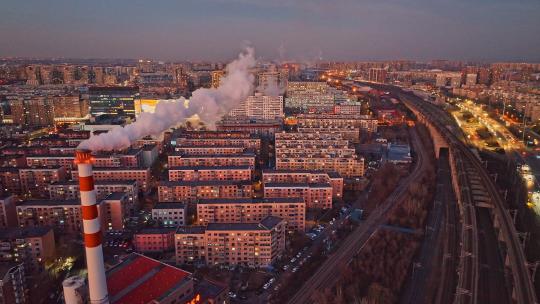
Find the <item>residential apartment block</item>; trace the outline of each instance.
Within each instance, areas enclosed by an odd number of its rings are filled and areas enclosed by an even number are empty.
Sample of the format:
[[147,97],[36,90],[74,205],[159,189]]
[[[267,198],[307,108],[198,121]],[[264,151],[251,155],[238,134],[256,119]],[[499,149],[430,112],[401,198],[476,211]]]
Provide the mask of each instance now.
[[187,206],[182,203],[174,202],[166,203],[162,202],[157,204],[153,207],[151,212],[152,218],[156,221],[161,225],[165,227],[173,227],[184,226],[186,225],[187,211]]
[[303,198],[307,208],[313,208],[328,209],[332,208],[332,196],[333,190],[332,186],[328,183],[263,183],[264,191],[264,197],[268,199],[273,198],[287,198],[296,197]]
[[280,218],[272,216],[268,216],[258,223],[213,223],[203,226],[179,227],[175,234],[176,264],[201,264],[230,266],[239,265],[254,267],[266,267],[272,264],[285,248],[285,240],[286,222]]
[[337,172],[329,172],[302,170],[292,171],[294,170],[276,170],[268,169],[262,171],[262,183],[287,183],[291,184],[296,183],[305,183],[309,184],[314,183],[327,183],[331,185],[333,190],[332,192],[333,198],[342,198],[343,194],[344,180]]
[[168,166],[172,167],[199,166],[208,166],[218,167],[239,166],[250,166],[251,168],[255,168],[256,158],[255,154],[251,153],[234,154],[226,155],[188,155],[177,153],[175,153],[168,156]]
[[364,160],[356,154],[355,149],[339,134],[315,133],[282,133],[275,133],[275,144],[276,166],[276,170],[309,170],[329,172],[336,172],[345,177],[356,177],[363,176],[364,172]]
[[226,199],[222,198],[212,199],[200,199],[197,203],[197,224],[204,225],[210,223],[256,223],[268,216],[274,216],[279,217],[285,220],[287,225],[287,230],[293,230],[304,231],[305,227],[305,209],[306,205],[303,198],[299,197],[292,197],[290,198],[264,198],[260,199],[244,198],[238,198]]
[[168,173],[169,181],[200,181],[221,180],[250,181],[252,177],[252,167],[246,165],[244,166],[224,166],[220,167],[202,166],[173,167],[169,168]]
[[[135,167],[131,168],[132,167],[107,168],[99,167],[94,167],[93,170],[94,181],[98,182],[101,181],[130,181],[135,180],[141,190],[146,191],[149,189],[150,177],[150,168]],[[78,171],[72,171],[72,179],[76,181],[78,180]]]
[[158,184],[158,202],[194,202],[198,199],[203,198],[228,198],[251,197],[253,193],[252,185],[250,181],[234,181],[225,180],[221,181],[163,181]]
[[[106,180],[101,180],[97,181],[94,181],[94,186],[96,194],[96,198],[99,200],[103,199],[113,192],[122,192],[127,194],[129,202],[133,204],[138,203],[138,191],[139,193],[138,183],[134,180],[120,180],[116,181]],[[65,181],[61,182],[54,182],[48,185],[49,198],[54,200],[67,199],[79,199],[80,197],[79,183],[76,181]]]

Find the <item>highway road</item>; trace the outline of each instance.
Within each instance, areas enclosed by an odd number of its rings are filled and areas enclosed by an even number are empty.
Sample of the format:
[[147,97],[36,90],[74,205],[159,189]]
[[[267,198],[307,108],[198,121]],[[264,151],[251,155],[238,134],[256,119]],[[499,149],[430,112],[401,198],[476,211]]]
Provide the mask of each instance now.
[[312,303],[312,296],[314,291],[320,290],[333,287],[340,277],[340,270],[350,262],[356,253],[360,251],[380,225],[386,222],[388,213],[396,203],[400,202],[403,198],[411,182],[417,179],[425,168],[425,161],[428,156],[425,152],[417,133],[413,131],[411,137],[414,149],[417,154],[417,160],[412,172],[408,176],[402,180],[398,186],[386,200],[381,204],[345,239],[340,248],[337,249],[302,286],[298,292],[290,299],[288,303],[293,304]]

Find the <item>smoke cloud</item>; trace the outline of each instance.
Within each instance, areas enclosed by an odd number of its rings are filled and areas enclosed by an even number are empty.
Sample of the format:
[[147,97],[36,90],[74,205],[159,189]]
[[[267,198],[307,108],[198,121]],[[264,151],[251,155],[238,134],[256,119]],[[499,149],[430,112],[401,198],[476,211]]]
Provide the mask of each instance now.
[[94,136],[80,144],[78,148],[89,149],[93,151],[106,151],[127,148],[135,141],[149,135],[158,135],[170,128],[182,123],[188,118],[197,115],[206,125],[214,126],[221,116],[227,113],[253,93],[254,76],[249,71],[256,63],[254,49],[247,46],[244,51],[239,54],[238,58],[227,65],[226,70],[226,76],[222,79],[218,88],[200,88],[193,92],[188,103],[184,98],[170,101],[164,100],[159,102],[156,106],[154,113],[141,113],[135,122],[124,126],[119,126],[106,133]]
[[283,95],[285,91],[285,87],[284,86],[280,86],[276,83],[273,82],[263,88],[259,87],[258,86],[258,91],[264,93],[264,95],[269,96],[276,96]]

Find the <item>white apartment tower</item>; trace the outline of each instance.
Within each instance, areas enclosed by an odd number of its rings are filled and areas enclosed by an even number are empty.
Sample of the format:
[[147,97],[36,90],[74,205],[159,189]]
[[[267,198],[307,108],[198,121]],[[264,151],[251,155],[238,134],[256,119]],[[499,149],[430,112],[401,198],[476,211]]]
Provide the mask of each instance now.
[[255,95],[248,97],[245,101],[241,102],[239,106],[231,111],[228,116],[233,116],[253,118],[258,119],[269,119],[269,120],[284,117],[283,108],[283,96],[267,96],[260,93],[255,93]]

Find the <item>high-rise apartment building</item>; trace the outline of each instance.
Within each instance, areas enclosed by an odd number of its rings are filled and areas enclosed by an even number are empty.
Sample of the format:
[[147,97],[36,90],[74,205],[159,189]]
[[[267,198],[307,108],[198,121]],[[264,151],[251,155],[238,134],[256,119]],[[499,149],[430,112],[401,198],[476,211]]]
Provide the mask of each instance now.
[[219,223],[257,223],[269,215],[279,217],[285,220],[287,224],[287,229],[292,231],[296,230],[300,231],[304,231],[305,225],[305,216],[306,204],[303,197],[284,197],[280,198],[277,197],[273,198],[264,198],[260,199],[244,198],[237,198],[227,199],[223,198],[211,199],[200,199],[197,203],[197,218],[198,224]]
[[321,111],[325,111],[332,110],[334,105],[334,94],[331,87],[325,82],[288,82],[286,93],[285,107],[291,109],[298,109],[306,111],[316,110]]
[[270,120],[278,118],[282,118],[284,116],[283,109],[283,96],[267,96],[256,92],[254,96],[250,96],[245,100],[241,102],[239,106],[229,112],[229,116],[235,117],[237,116],[258,119],[268,119]]

